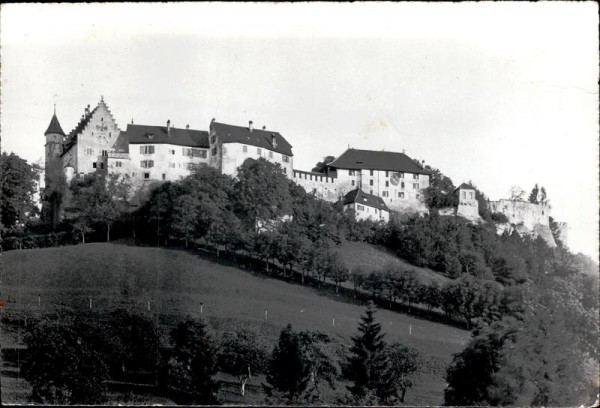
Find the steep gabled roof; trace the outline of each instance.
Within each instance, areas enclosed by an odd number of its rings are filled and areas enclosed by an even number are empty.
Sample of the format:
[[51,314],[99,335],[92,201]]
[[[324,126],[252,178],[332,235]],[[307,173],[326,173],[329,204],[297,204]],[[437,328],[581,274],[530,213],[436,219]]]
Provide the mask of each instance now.
[[351,149],[347,149],[342,155],[332,162],[327,165],[331,167],[341,169],[357,169],[382,170],[411,173],[416,174],[431,174],[431,172],[425,169],[404,153]]
[[356,188],[348,193],[344,196],[342,201],[344,205],[355,203],[364,205],[368,206],[382,210],[389,211],[387,206],[382,198],[374,195],[363,192],[360,188]]
[[[211,122],[211,130],[215,131],[219,140],[223,143],[238,143],[250,145],[270,150],[289,156],[293,156],[292,147],[280,133],[268,130],[254,129],[251,132],[248,127],[244,127],[215,122]],[[276,147],[272,146],[272,138],[275,137]]]
[[[85,128],[89,122],[92,116],[97,110],[99,106],[98,104],[91,112],[84,114],[81,118],[79,122],[76,126],[69,134],[66,139],[62,155],[69,151],[77,142],[77,137]],[[105,103],[102,100],[101,103]]]
[[466,183],[462,183],[461,185],[456,188],[453,192],[455,192],[461,189],[475,190],[476,189],[472,186]]
[[203,148],[209,148],[208,137],[208,132],[199,130],[175,128],[171,126],[169,132],[167,132],[167,126],[141,125],[128,124],[124,137],[130,144],[170,144],[184,146]]
[[59,134],[63,136],[65,136],[65,134],[60,124],[56,115],[56,113],[55,112],[48,127],[44,135],[51,134]]

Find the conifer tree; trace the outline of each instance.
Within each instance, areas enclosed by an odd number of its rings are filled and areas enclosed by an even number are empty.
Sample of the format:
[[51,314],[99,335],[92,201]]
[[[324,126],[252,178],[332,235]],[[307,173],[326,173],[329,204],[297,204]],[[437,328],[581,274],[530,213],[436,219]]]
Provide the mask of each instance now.
[[381,325],[375,322],[374,316],[376,309],[373,302],[369,302],[365,315],[361,316],[361,322],[358,327],[359,335],[352,338],[353,343],[350,349],[351,354],[344,369],[345,377],[354,384],[348,387],[353,396],[357,398],[364,398],[370,391],[374,391],[380,398],[383,397],[382,393],[386,387],[384,386],[388,363],[385,352],[386,346],[384,339],[385,334],[381,332]]

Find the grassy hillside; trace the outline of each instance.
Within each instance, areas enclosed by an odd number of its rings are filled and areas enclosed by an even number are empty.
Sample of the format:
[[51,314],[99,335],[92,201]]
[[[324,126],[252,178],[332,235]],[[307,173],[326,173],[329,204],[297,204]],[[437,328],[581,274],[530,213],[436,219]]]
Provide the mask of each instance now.
[[367,271],[379,269],[388,264],[392,264],[397,265],[405,269],[411,269],[415,271],[419,280],[424,284],[432,282],[437,282],[440,286],[447,282],[449,279],[434,271],[428,268],[417,267],[391,254],[384,249],[366,243],[352,242],[345,242],[340,247],[339,252],[347,266],[351,269],[356,266],[361,266]]
[[[172,325],[186,315],[206,318],[215,331],[234,330],[242,326],[252,328],[268,338],[273,345],[281,329],[289,322],[297,329],[321,330],[347,345],[365,308],[361,305],[350,304],[337,297],[320,293],[316,290],[209,262],[196,255],[184,251],[105,244],[87,244],[78,246],[7,252],[2,255],[2,297],[9,300],[2,313],[2,319],[38,314],[52,310],[88,310],[91,297],[94,310],[104,312],[123,307],[150,315],[158,320],[162,332],[166,334]],[[386,332],[388,341],[400,341],[419,350],[424,360],[416,386],[407,395],[407,405],[435,405],[443,402],[444,371],[453,354],[461,350],[468,340],[468,332],[455,328],[380,309],[376,316]],[[3,330],[1,341],[4,346],[20,344],[23,331],[10,332]],[[3,377],[3,388],[7,384]],[[265,309],[268,313],[265,321]]]

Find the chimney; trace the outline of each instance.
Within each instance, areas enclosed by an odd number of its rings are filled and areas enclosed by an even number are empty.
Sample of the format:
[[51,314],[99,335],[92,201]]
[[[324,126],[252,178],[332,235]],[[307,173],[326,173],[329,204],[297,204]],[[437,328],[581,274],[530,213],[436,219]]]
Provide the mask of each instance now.
[[186,125],[186,130],[189,130],[189,124]]
[[212,118],[211,123],[216,121],[216,119],[214,118]]
[[253,129],[253,121],[249,121],[249,132],[252,133]]
[[262,129],[263,131],[266,130],[266,126],[263,126]]
[[167,134],[170,138],[170,120],[167,120]]
[[132,126],[134,124],[134,120],[132,117],[131,122]]

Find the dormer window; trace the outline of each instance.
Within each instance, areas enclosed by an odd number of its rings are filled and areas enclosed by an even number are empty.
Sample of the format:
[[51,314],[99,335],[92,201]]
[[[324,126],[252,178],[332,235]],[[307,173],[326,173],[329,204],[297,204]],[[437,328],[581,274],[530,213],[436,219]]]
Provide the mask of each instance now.
[[271,136],[272,140],[272,146],[274,149],[277,148],[277,143],[275,135],[272,134]]

